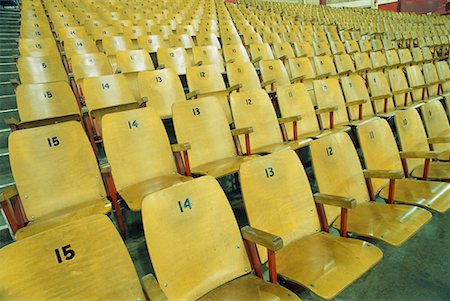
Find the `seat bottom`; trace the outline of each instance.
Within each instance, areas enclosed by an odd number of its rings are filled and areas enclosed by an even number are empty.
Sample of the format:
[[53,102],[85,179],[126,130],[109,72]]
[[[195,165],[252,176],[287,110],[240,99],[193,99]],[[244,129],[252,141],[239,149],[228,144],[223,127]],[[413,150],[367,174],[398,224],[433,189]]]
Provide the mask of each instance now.
[[[449,180],[450,178],[450,163],[448,162],[431,162],[430,165],[429,170],[428,179],[437,180]],[[422,178],[423,175],[424,165],[419,165],[421,166],[416,167],[411,173],[412,176],[418,178]]]
[[382,259],[382,251],[378,248],[370,243],[355,239],[339,237],[323,232],[319,232],[293,242],[281,250],[277,254],[277,270],[280,275],[307,288],[319,296],[326,299],[330,299],[334,297],[375,265]]
[[[395,180],[395,186],[394,199],[396,202],[419,206],[434,210],[441,213],[445,213],[448,209],[450,204],[450,184],[441,182],[426,181],[410,179]],[[381,190],[380,195],[383,199],[388,199],[388,187],[386,187]]]
[[[368,203],[358,204],[355,208],[348,210],[348,214],[347,231],[361,236],[373,238],[383,241],[394,246],[399,246],[411,237],[424,225],[431,219],[432,215],[429,211],[415,206],[382,204],[374,202],[366,202]],[[340,217],[332,224],[336,229],[340,229]]]
[[250,156],[236,156],[216,161],[211,162],[195,167],[191,168],[192,173],[197,174],[209,175],[213,177],[218,178],[231,174],[238,172],[241,164],[247,160],[253,159],[259,155],[252,155]]

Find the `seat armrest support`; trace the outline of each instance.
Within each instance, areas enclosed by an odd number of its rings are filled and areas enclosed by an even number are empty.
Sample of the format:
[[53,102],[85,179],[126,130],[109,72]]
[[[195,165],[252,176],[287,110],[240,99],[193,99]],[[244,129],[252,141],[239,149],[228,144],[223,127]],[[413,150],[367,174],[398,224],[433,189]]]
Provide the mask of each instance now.
[[234,129],[231,132],[233,137],[236,137],[240,135],[245,135],[246,151],[246,155],[248,156],[252,154],[251,151],[250,137],[250,133],[253,133],[253,127],[244,127],[246,128]]

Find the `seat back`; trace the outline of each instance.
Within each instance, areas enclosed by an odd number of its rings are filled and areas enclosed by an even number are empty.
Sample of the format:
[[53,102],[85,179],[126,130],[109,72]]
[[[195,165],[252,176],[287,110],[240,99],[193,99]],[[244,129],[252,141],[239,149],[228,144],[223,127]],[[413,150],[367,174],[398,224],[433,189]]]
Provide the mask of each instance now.
[[45,57],[53,55],[59,52],[54,39],[50,38],[34,39],[36,38],[21,38],[18,43],[20,55],[25,57],[29,56],[30,57]]
[[157,53],[158,65],[163,65],[167,68],[175,69],[178,75],[182,75],[186,74],[186,68],[190,66],[190,60],[187,53],[185,49],[180,47],[172,48],[167,48],[161,47],[157,49]]
[[[282,134],[279,127],[275,110],[269,97],[265,90],[259,89],[260,90],[246,91],[230,94],[230,105],[236,129],[237,128],[253,127],[253,133],[250,133],[250,141],[252,150],[273,144],[282,143],[283,141]],[[244,137],[239,137],[241,141],[241,145],[245,145]]]
[[72,68],[74,75],[76,81],[79,85],[83,79],[89,77],[93,77],[111,74],[113,74],[112,68],[105,54],[101,53],[90,53],[88,54],[77,54],[72,57]]
[[186,77],[190,92],[197,90],[202,94],[210,93],[211,92],[224,91],[226,88],[225,83],[219,70],[216,65],[201,65],[187,68],[186,73]]
[[[301,238],[320,231],[321,228],[307,176],[300,160],[295,152],[291,150],[285,150],[244,162],[241,166],[239,173],[242,192],[246,212],[251,226],[255,228],[282,237],[284,247],[292,242]],[[265,262],[267,253],[264,248],[259,248],[260,259]]]
[[161,35],[141,35],[137,37],[137,39],[138,47],[145,50],[150,53],[156,53],[159,48],[164,48],[169,47],[169,42],[165,41],[163,36]]
[[274,56],[271,49],[269,44],[265,43],[260,43],[262,44],[250,44],[249,46],[249,50],[251,58],[254,59],[261,57],[263,61],[264,60],[273,60]]
[[237,61],[232,63],[228,63],[226,66],[229,83],[230,86],[233,86],[237,84],[243,84],[239,91],[260,89],[261,87],[258,75],[252,63],[248,62]]
[[195,45],[195,44],[191,36],[187,34],[172,34],[170,35],[169,36],[169,41],[170,47],[181,47],[185,49],[192,49]]
[[335,64],[337,71],[338,74],[342,74],[351,73],[355,72],[355,68],[353,64],[353,62],[349,54],[342,54],[340,55],[335,55],[334,58]]
[[294,47],[296,54],[297,57],[313,57],[314,55],[314,50],[310,43],[306,42],[295,42],[294,45]]
[[80,111],[77,104],[77,101],[69,85],[65,82],[52,82],[54,83],[34,84],[29,84],[19,85],[16,90],[16,100],[21,122],[23,123],[27,122],[42,121],[59,117],[71,116],[80,118]]
[[[363,104],[362,111],[362,117],[373,116],[374,114],[372,104],[370,100],[369,94],[364,80],[360,75],[356,74],[351,74],[348,76],[339,78],[345,98],[348,104],[353,101],[366,100],[367,102]],[[350,120],[357,120],[359,117],[359,106],[349,106],[348,109]]]
[[274,43],[272,46],[274,55],[276,58],[280,58],[284,56],[287,58],[293,58],[296,56],[295,55],[290,43],[288,42],[282,42],[280,43]]
[[215,97],[205,97],[194,101],[178,102],[173,104],[173,119],[174,127],[178,143],[184,143],[189,142],[191,146],[191,150],[189,150],[189,160],[191,169],[204,164],[236,156],[236,150],[226,116],[220,103]]
[[87,300],[95,296],[102,299],[116,299],[132,301],[145,299],[139,279],[130,256],[122,239],[112,223],[107,217],[100,215],[94,215],[35,235],[27,239],[18,241],[1,249],[0,254],[0,261],[9,267],[0,270],[0,296],[2,300],[43,300],[58,299],[70,301],[81,300]]
[[373,68],[372,63],[370,59],[368,54],[363,52],[356,52],[354,55],[354,59],[356,71],[361,71],[365,70],[365,71],[369,70]]
[[[422,121],[418,112],[413,108],[407,110],[403,110],[399,112],[395,115],[395,122],[398,135],[399,144],[402,151],[429,151],[430,149],[428,143],[426,133]],[[411,171],[418,166],[424,164],[424,159],[407,159],[407,163],[409,171]]]
[[387,67],[387,62],[385,54],[381,51],[376,51],[378,52],[370,52],[370,58],[374,69],[375,68],[383,68]]
[[[286,70],[282,61],[277,59],[275,60],[264,60],[260,62],[260,70],[263,81],[275,80],[274,88],[279,86],[286,85],[290,84],[289,76]],[[270,90],[270,85],[266,88]]]
[[142,98],[146,97],[148,101],[147,106],[154,108],[161,118],[170,118],[172,115],[172,104],[179,101],[185,101],[186,99],[180,79],[174,69],[159,69],[157,70],[140,72],[138,75],[138,83],[140,94]]
[[77,54],[81,54],[96,53],[98,52],[97,46],[95,44],[91,39],[69,38],[70,39],[63,40],[62,43],[64,45],[64,49],[67,59],[68,57],[69,62],[71,62],[72,57]]
[[406,78],[405,74],[401,68],[396,68],[388,70],[388,74],[391,90],[394,95],[395,104],[398,106],[407,106],[411,101],[410,93],[406,93],[402,92],[409,89],[408,82]]
[[[334,124],[340,124],[345,123],[349,121],[346,109],[345,102],[339,82],[337,78],[327,78],[329,79],[317,80],[313,80],[313,86],[318,108],[327,108],[335,106],[339,109],[334,112]],[[321,119],[323,128],[330,128],[330,120],[329,113],[320,114]]]
[[422,63],[424,60],[424,56],[423,58],[422,52],[420,48],[412,48],[411,52],[412,52],[413,61],[416,63]]
[[212,45],[207,45],[209,46],[195,46],[193,49],[193,55],[194,61],[195,63],[202,62],[203,65],[216,65],[216,66],[221,73],[225,73],[224,63],[222,55],[216,47]]
[[400,61],[401,64],[406,64],[404,65],[410,64],[414,61],[413,60],[411,53],[409,49],[398,49],[398,54]]
[[[450,131],[449,122],[444,108],[442,104],[439,100],[434,100],[426,103],[420,107],[422,118],[429,138],[440,137],[445,137],[449,135]],[[445,151],[449,151],[450,149],[449,145],[446,143],[438,143],[433,145],[433,149],[440,152]]]
[[385,52],[387,65],[393,67],[397,66],[400,64],[400,60],[398,55],[397,50],[391,49],[393,50],[388,50]]
[[[357,152],[349,136],[343,132],[338,132],[313,141],[310,145],[311,156],[314,173],[320,193],[355,198],[358,204],[364,203],[369,201],[369,196]],[[340,214],[340,208],[333,206],[324,205],[328,221],[331,222]]]
[[[388,122],[384,119],[379,118],[375,120],[365,123],[357,127],[357,132],[360,145],[363,155],[366,168],[370,170],[403,170],[397,145],[393,134]],[[371,179],[373,187],[375,193],[379,192],[384,187],[388,184],[389,180],[387,179]]]
[[353,40],[346,40],[345,43],[346,52],[349,54],[354,54],[352,53],[360,52],[360,49],[358,44],[357,41]]
[[[427,95],[423,88],[416,88],[415,90],[415,87],[421,87],[425,86],[425,80],[421,70],[419,66],[417,65],[414,65],[406,67],[407,78],[411,88],[413,89],[412,94],[414,101],[419,101],[425,98]],[[432,95],[432,91],[429,91],[430,95],[431,97]],[[435,94],[438,91],[434,91]]]
[[20,80],[22,84],[28,84],[47,83],[52,82],[63,81],[68,82],[68,77],[63,65],[59,56],[51,55],[53,56],[41,57],[19,57],[17,63]]
[[390,112],[395,110],[394,102],[392,97],[386,97],[392,94],[391,92],[388,81],[384,73],[380,71],[373,72],[369,72],[367,75],[367,80],[369,84],[370,93],[372,97],[383,97],[372,101],[376,113],[380,113],[384,112],[385,103],[385,99],[388,98],[387,104],[387,108],[386,112]]
[[89,205],[97,205],[101,207],[110,207],[94,153],[83,129],[79,123],[74,121],[61,123],[11,132],[9,139],[9,147],[11,168],[19,194],[23,200],[23,205],[27,219],[31,221],[39,221],[62,213],[71,208]]
[[[230,206],[226,197],[217,181],[209,176],[205,176],[183,183],[149,195],[144,199],[142,213],[145,236],[153,267],[163,293],[171,300],[195,300],[219,286],[249,272],[250,268],[239,229]],[[157,211],[159,218],[153,218]]]
[[[441,81],[445,81],[442,84],[442,88],[443,92],[450,92],[450,71],[447,62],[443,61],[438,61],[440,62],[436,62],[435,66],[438,76]],[[431,62],[430,65],[432,65]]]
[[151,70],[155,70],[154,69],[153,63],[148,53],[144,50],[141,49],[139,50],[117,51],[116,58],[118,71],[124,74]]
[[327,55],[323,55],[325,56],[317,56],[313,58],[314,64],[316,71],[316,75],[319,76],[328,76],[335,75],[337,74],[335,65],[334,65],[332,57]]
[[208,45],[216,46],[217,49],[221,49],[221,45],[216,34],[212,33],[197,33],[196,39],[198,47],[199,46],[210,46]]

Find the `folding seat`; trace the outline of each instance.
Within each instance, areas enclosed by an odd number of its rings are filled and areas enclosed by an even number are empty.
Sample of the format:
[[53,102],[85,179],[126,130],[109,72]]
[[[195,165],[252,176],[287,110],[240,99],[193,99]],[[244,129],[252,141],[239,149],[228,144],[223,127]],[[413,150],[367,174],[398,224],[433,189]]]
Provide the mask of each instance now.
[[20,32],[20,38],[27,38],[31,39],[42,38],[53,38],[53,34],[48,24],[49,23],[45,20],[41,21],[37,21],[26,23],[28,22],[21,23]]
[[215,65],[221,73],[225,73],[224,61],[222,55],[216,47],[212,45],[207,45],[209,46],[195,46],[192,51],[193,51],[193,55],[194,61],[196,65],[202,64],[207,65]]
[[369,71],[373,69],[372,63],[369,57],[368,53],[362,52],[358,52],[354,53],[354,60],[356,71],[359,73],[365,74]]
[[124,37],[131,40],[135,48],[137,49],[138,45],[138,44],[137,40],[139,36],[147,36],[148,34],[146,27],[141,25],[129,25],[131,26],[127,26],[123,27],[123,33]]
[[95,32],[95,37],[101,39],[104,34],[102,33],[100,29],[103,28],[107,28],[106,33],[111,32],[117,35],[117,31],[114,27],[110,27],[103,19],[90,19],[85,22],[84,26],[88,34],[89,34],[94,37],[93,35]]
[[76,38],[85,39],[89,38],[88,34],[83,26],[72,26],[68,27],[60,27],[56,28],[56,31],[57,37],[60,41],[72,38]]
[[240,84],[226,88],[226,86],[222,76],[216,65],[202,65],[200,66],[188,67],[186,73],[187,84],[189,88],[190,94],[200,96],[198,97],[215,96],[220,102],[226,115],[228,121],[232,124],[232,118],[228,102],[229,94],[234,91],[240,88]]
[[278,86],[287,85],[291,84],[291,83],[296,81],[300,81],[300,78],[295,78],[291,81],[288,74],[286,69],[283,64],[282,60],[273,59],[275,60],[264,60],[260,61],[260,71],[263,82],[271,82],[271,85],[264,86],[269,93],[275,92]]
[[[111,209],[111,205],[107,198],[95,156],[83,128],[78,122],[70,121],[56,124],[26,129],[12,132],[9,137],[9,150],[11,167],[16,186],[11,188],[1,196],[3,210],[9,211],[6,216],[11,216],[10,205],[16,201],[16,205],[24,208],[16,211],[17,207],[13,205],[16,217],[8,219],[18,239],[22,239],[80,218],[99,213],[107,214]],[[9,199],[13,199],[19,195],[22,202],[16,199],[9,203]],[[37,176],[30,177],[30,172]],[[52,186],[49,190],[49,182]]]
[[26,57],[26,56],[37,57],[44,57],[53,55],[58,53],[58,49],[54,39],[52,38],[27,39],[22,39],[22,38],[18,40],[18,44],[20,55]]
[[52,54],[52,55],[44,57],[28,57],[22,56],[18,58],[17,64],[20,80],[22,84],[45,83],[51,82],[62,81],[68,82],[68,77],[59,55]]
[[337,74],[335,65],[334,65],[332,57],[327,55],[323,55],[325,56],[315,56],[313,59],[314,64],[316,72],[316,78],[324,78],[332,76]]
[[221,45],[216,35],[212,33],[198,33],[196,37],[197,46],[207,46],[211,45],[216,46],[217,49],[221,49],[222,46]]
[[280,37],[277,33],[269,31],[264,31],[262,35],[263,42],[269,44],[280,43],[282,42]]
[[[301,118],[300,116],[291,116],[284,118],[277,119],[276,113],[269,96],[265,90],[261,90],[244,91],[230,94],[230,104],[235,126],[239,128],[253,127],[254,132],[250,133],[250,145],[251,153],[269,153],[286,148],[299,149],[308,145],[311,139],[306,138],[298,139],[291,141],[287,141],[287,137],[283,137],[282,129],[280,131],[280,124],[293,123],[295,127]],[[240,137],[242,146],[245,140]]]
[[270,278],[282,277],[305,287],[324,299],[332,299],[354,281],[379,262],[382,258],[382,251],[372,244],[356,239],[331,235],[327,230],[321,231],[323,219],[319,210],[325,205],[337,207],[346,212],[350,212],[357,206],[355,198],[317,194],[313,195],[311,191],[306,173],[299,159],[292,150],[286,150],[246,162],[241,166],[240,175],[244,205],[251,225],[243,228],[243,237],[247,237],[247,231],[257,232],[262,231],[273,238],[282,241],[283,245],[275,249],[264,241],[258,245],[259,255],[263,262],[268,261]]
[[351,37],[349,31],[345,30],[340,30],[339,33],[340,39],[343,41],[349,41],[353,39]]
[[432,63],[426,63],[422,65],[422,69],[426,84],[429,85],[427,89],[430,95],[435,96],[439,95],[446,96],[447,92],[445,90],[445,85],[444,81],[441,80],[439,75],[438,74],[438,70],[437,66],[439,66],[439,62],[438,61],[436,65]]
[[122,19],[118,20],[113,20],[112,22],[112,26],[114,26],[118,31],[119,35],[123,35],[124,33],[124,28],[127,27],[133,26],[133,21],[128,19]]
[[151,34],[154,35],[161,35],[163,36],[165,40],[167,40],[169,35],[172,33],[170,26],[166,25],[152,25],[150,29]]
[[[132,261],[125,245],[113,224],[107,217],[100,215],[93,215],[35,235],[25,240],[21,240],[5,247],[0,250],[0,260],[9,267],[0,271],[0,277],[2,284],[0,294],[4,300],[27,300],[38,299],[42,300],[61,299],[70,301],[95,298],[115,300],[146,300],[139,279]],[[117,277],[118,273],[122,277]]]
[[147,106],[154,108],[159,115],[161,119],[167,119],[172,117],[172,104],[179,101],[184,101],[190,97],[189,95],[185,95],[182,84],[175,70],[170,68],[168,69],[160,69],[152,71],[144,71],[138,73],[138,82],[141,99],[146,102]]
[[423,73],[418,65],[413,65],[406,67],[406,72],[410,86],[413,90],[412,93],[413,101],[421,100],[422,101],[427,101],[435,99],[439,99],[442,97],[438,96],[437,85],[435,84],[433,88],[432,85],[428,85],[425,81]]
[[103,52],[104,51],[103,44],[103,40],[104,38],[120,36],[119,35],[118,29],[112,26],[103,26],[101,27],[94,27],[91,34],[99,50]]
[[383,70],[388,66],[385,54],[383,52],[379,51],[377,52],[370,52],[370,57],[372,64],[373,67],[372,70]]
[[400,62],[400,60],[397,51],[397,50],[392,49],[394,50],[389,50],[385,51],[385,55],[388,69],[389,68],[396,68],[401,65]]
[[246,32],[248,33],[244,33],[243,40],[244,38],[244,43],[245,45],[258,44],[263,44],[263,41],[259,33],[253,32]]
[[432,62],[438,59],[436,57],[435,59],[429,47],[424,47],[420,49],[422,53],[424,63],[425,62]]
[[294,52],[289,42],[284,42],[280,43],[273,43],[272,45],[274,57],[283,61],[290,58],[294,58],[295,56]]
[[391,89],[392,93],[394,97],[394,103],[396,107],[419,107],[422,103],[422,99],[414,99],[412,93],[413,89],[409,87],[409,85],[405,75],[402,69],[397,68],[395,69],[391,69],[387,71]]
[[349,54],[342,54],[340,55],[334,55],[334,60],[338,75],[347,75],[355,72],[355,67],[351,58]]
[[331,52],[333,55],[337,55],[344,54],[346,53],[344,45],[340,40],[331,40],[330,43]]
[[360,52],[360,49],[358,44],[357,41],[351,40],[346,40],[345,43],[345,48],[347,53],[349,54],[353,54],[357,52]]
[[156,53],[159,48],[166,48],[170,46],[168,42],[169,41],[164,40],[163,36],[159,35],[142,35],[137,37],[138,48],[144,49],[145,50],[151,54]]
[[381,40],[377,39],[373,39],[369,42],[371,42],[371,51],[376,52],[385,50],[384,49],[384,48]]
[[185,49],[181,47],[169,48],[163,47],[157,48],[157,53],[158,67],[171,68],[177,71],[177,75],[186,75],[186,68],[191,66],[191,62],[189,57]]
[[224,58],[226,63],[243,62],[250,62],[250,60],[247,51],[243,45],[241,44],[236,44],[232,45],[224,45],[223,48],[223,52]]
[[104,37],[102,41],[102,43],[103,49],[107,56],[109,60],[114,72],[116,72],[117,66],[117,62],[116,55],[118,51],[123,51],[134,50],[135,48],[131,40],[122,36],[112,36],[108,37]]
[[309,57],[309,58],[314,56],[314,50],[310,43],[306,42],[297,42],[295,43],[294,44],[294,48],[296,56],[297,57]]
[[251,90],[257,90],[265,87],[274,83],[274,80],[261,83],[258,75],[252,63],[250,62],[236,62],[232,63],[228,63],[226,66],[227,72],[227,76],[230,87],[234,86],[239,85],[238,91]]
[[398,49],[398,54],[401,66],[402,65],[408,65],[412,64],[413,60],[411,53],[409,49]]
[[221,42],[223,46],[228,45],[242,44],[242,41],[238,33],[234,30],[235,31],[223,32],[221,34]]
[[420,48],[412,48],[411,53],[412,53],[413,61],[414,63],[421,64],[424,62],[424,58],[422,52]]
[[[443,61],[438,61],[433,67],[433,64],[424,64],[424,69],[425,77],[427,77],[426,75],[425,68],[430,69],[428,73],[431,78],[435,81],[436,79],[435,75],[432,69],[435,68],[436,71],[438,76],[439,81],[441,85],[441,93],[446,96],[446,101],[448,102],[447,98],[447,94],[449,94],[450,92],[450,72],[449,67],[447,62]],[[447,110],[449,110],[449,105],[448,108]]]
[[369,40],[359,40],[359,47],[361,52],[371,52],[372,48],[371,49],[371,44]]
[[[441,182],[426,181],[414,179],[404,178],[403,168],[401,157],[392,131],[388,123],[385,119],[378,119],[373,121],[365,123],[357,128],[358,136],[366,168],[370,170],[381,171],[377,179],[372,181],[373,192],[392,204],[396,202],[423,207],[439,212],[446,212],[449,206],[450,196],[450,184]],[[408,207],[414,210],[410,213],[416,214],[422,210],[415,207]]]
[[396,44],[396,43],[391,40],[387,37],[384,37],[382,40],[382,44],[385,51],[396,49],[397,49]]
[[399,140],[400,148],[403,150],[400,154],[405,171],[409,171],[413,177],[427,179],[448,181],[450,178],[450,162],[433,162],[432,159],[438,159],[438,153],[434,151],[430,151],[430,146],[432,140],[428,141],[423,124],[418,112],[413,109],[409,109],[398,112],[395,117],[395,122]]
[[100,139],[102,126],[101,125],[102,117],[108,113],[138,108],[140,103],[136,100],[125,76],[121,74],[116,74],[114,75],[106,75],[95,77],[88,77],[83,80],[83,87],[84,97],[92,128],[93,128],[98,140]]
[[124,74],[133,93],[135,99],[140,99],[140,96],[138,82],[138,73],[144,71],[155,70],[153,63],[148,53],[144,50],[140,49],[141,50],[117,51],[116,56],[117,67],[116,72]]
[[345,98],[350,121],[361,120],[367,120],[371,119],[374,115],[374,113],[371,101],[364,79],[358,74],[351,74],[348,76],[339,78]]
[[173,153],[187,151],[190,145],[170,145],[164,126],[156,110],[150,107],[133,110],[123,111],[105,115],[103,119],[103,133],[102,137],[107,159],[110,166],[115,188],[131,210],[136,211],[141,210],[142,202],[145,196],[171,186],[192,179],[178,173]]
[[97,53],[98,51],[97,47],[92,39],[69,38],[61,41],[64,51],[62,54],[65,55],[69,63],[69,66],[71,66],[71,60],[74,55],[79,54]]
[[[333,227],[339,229],[341,233],[347,233],[379,240],[394,246],[400,246],[411,237],[432,218],[432,214],[426,210],[413,206],[375,203],[374,190],[371,189],[372,178],[385,178],[396,184],[405,180],[396,180],[402,176],[402,172],[398,170],[387,172],[374,169],[368,165],[368,170],[363,170],[356,150],[349,136],[345,133],[341,132],[331,135],[327,135],[312,142],[310,148],[314,174],[320,194],[350,198],[356,201],[357,205],[349,210],[344,210],[326,205],[324,209],[327,220],[333,223]],[[373,180],[373,187],[379,187],[378,183]],[[379,148],[373,148],[372,152],[379,152]],[[360,126],[356,129],[363,128],[371,122]],[[347,224],[341,222],[347,218]],[[385,185],[381,183],[380,189]],[[385,119],[377,119],[385,122]]]
[[189,24],[178,24],[176,28],[176,34],[186,34],[190,36],[190,37],[194,37],[196,36],[196,32],[194,26]]
[[91,53],[87,54],[79,54],[73,55],[71,62],[72,64],[72,69],[75,80],[80,89],[85,78],[91,77],[95,77],[104,75],[113,74],[113,71],[108,59],[104,53]]
[[382,114],[387,117],[392,115],[395,110],[395,105],[392,92],[391,92],[388,80],[386,76],[383,72],[379,71],[375,71],[367,73],[367,80],[373,107],[376,114]]
[[420,107],[423,122],[425,126],[428,137],[428,143],[432,146],[432,150],[436,151],[438,152],[437,159],[443,161],[450,161],[450,152],[449,141],[448,137],[450,132],[449,122],[444,108],[441,102],[437,100],[431,100]]
[[[251,128],[239,128],[237,125],[235,130],[230,130],[228,121],[225,114],[220,100],[213,96],[208,96],[197,100],[182,102],[177,102],[173,104],[173,122],[177,140],[179,144],[184,144],[188,143],[191,147],[184,159],[187,175],[194,174],[206,174],[218,178],[237,172],[241,163],[249,159],[253,158],[253,156],[242,156],[241,148],[236,137],[243,134],[247,137],[254,130]],[[246,149],[250,148],[245,144]]]
[[18,86],[16,90],[16,100],[20,121],[13,119],[7,120],[11,127],[21,129],[72,120],[81,120],[80,111],[73,93],[69,85],[65,82],[56,82],[36,84],[23,84]]
[[274,56],[272,51],[270,45],[266,43],[262,43],[264,44],[250,44],[249,47],[250,56],[253,61],[264,60],[273,60]]
[[[204,176],[150,195],[144,199],[142,211],[144,232],[146,236],[146,240],[155,274],[144,277],[149,283],[149,299],[154,300],[166,299],[173,300],[283,300],[300,300],[295,294],[280,286],[265,282],[262,278],[261,269],[257,267],[257,273],[261,279],[251,274],[251,265],[246,257],[245,250],[249,244],[254,251],[256,237],[243,241],[236,221],[228,201],[218,182],[210,176]],[[250,256],[250,260],[255,267],[256,259]],[[153,218],[156,211],[162,220]],[[197,273],[192,273],[192,269],[197,269],[201,266]],[[173,208],[177,208],[178,213],[174,214]],[[189,252],[189,261],[184,255]],[[166,239],[169,233],[173,239]],[[194,240],[196,247],[192,248]],[[191,280],[186,282],[187,277]]]

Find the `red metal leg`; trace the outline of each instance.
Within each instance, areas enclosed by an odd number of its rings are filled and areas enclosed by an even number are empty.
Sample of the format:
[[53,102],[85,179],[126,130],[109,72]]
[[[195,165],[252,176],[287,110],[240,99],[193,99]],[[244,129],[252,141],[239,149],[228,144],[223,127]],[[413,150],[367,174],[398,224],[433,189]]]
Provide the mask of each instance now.
[[341,208],[340,225],[340,233],[342,237],[347,237],[347,223],[348,209],[346,208]]
[[423,179],[427,179],[429,174],[430,164],[430,159],[425,159],[424,167],[423,172]]
[[329,227],[326,215],[323,204],[316,203],[316,209],[318,213],[319,219],[321,223],[322,229],[322,231],[327,232],[329,232]]
[[395,184],[395,180],[394,179],[390,179],[389,182],[389,187],[388,198],[388,202],[389,204],[393,204],[394,202]]
[[244,245],[246,249],[251,265],[255,272],[256,276],[257,276],[262,279],[263,277],[262,268],[261,270],[261,265],[257,249],[255,243],[250,242],[246,240],[244,240]]
[[295,141],[298,140],[298,134],[297,121],[293,121],[293,136]]
[[2,207],[13,233],[15,233],[17,232],[19,228],[16,222],[15,218],[11,212],[7,201],[3,201],[5,202],[1,202]]
[[190,162],[189,161],[188,151],[186,150],[187,151],[183,151],[183,155],[184,163],[185,166],[186,176],[191,176]]
[[125,225],[123,220],[122,211],[118,203],[117,194],[112,176],[110,172],[109,172],[104,175],[108,192],[111,198],[111,201],[115,211],[115,215],[116,215],[121,232],[125,235],[126,233]]
[[274,251],[270,250],[268,250],[268,262],[269,276],[270,282],[274,283],[272,284],[277,284],[277,280],[276,263],[276,255]]
[[250,136],[249,134],[245,134],[245,138],[246,150],[246,154],[247,156],[252,155],[250,141]]

